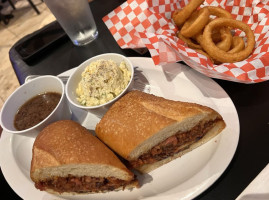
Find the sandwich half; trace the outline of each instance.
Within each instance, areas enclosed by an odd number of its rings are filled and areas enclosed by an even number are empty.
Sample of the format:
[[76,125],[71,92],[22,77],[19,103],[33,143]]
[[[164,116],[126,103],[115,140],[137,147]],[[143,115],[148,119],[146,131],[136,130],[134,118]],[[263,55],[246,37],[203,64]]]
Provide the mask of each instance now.
[[32,156],[30,176],[34,183],[36,188],[42,191],[46,191],[50,193],[68,195],[73,194],[105,192],[115,190],[120,190],[126,188],[138,187],[138,182],[132,172],[126,168],[116,155],[97,138],[91,134],[88,130],[76,122],[69,120],[63,120],[51,124],[41,131],[34,143],[32,151]]
[[97,125],[95,130],[98,137],[114,151],[122,157],[127,160],[130,166],[143,173],[149,172],[183,155],[208,141],[221,132],[226,126],[224,121],[220,114],[211,108],[193,103],[189,103],[169,100],[139,91],[135,90],[128,93],[115,103],[112,106]]

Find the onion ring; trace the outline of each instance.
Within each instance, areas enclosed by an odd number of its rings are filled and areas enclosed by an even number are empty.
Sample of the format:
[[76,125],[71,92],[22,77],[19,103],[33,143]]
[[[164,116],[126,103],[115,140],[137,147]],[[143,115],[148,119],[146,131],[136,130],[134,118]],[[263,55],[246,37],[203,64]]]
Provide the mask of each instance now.
[[208,9],[201,9],[199,10],[194,12],[191,16],[184,24],[180,32],[185,37],[191,37],[197,34],[203,30],[205,26],[208,22],[209,18],[209,13]]
[[230,53],[236,53],[244,49],[245,48],[245,44],[243,38],[238,36],[234,36],[232,42],[232,44],[231,49],[227,52]]
[[205,0],[191,0],[185,7],[180,10],[176,10],[172,15],[172,18],[176,25],[179,27],[188,19],[191,15],[204,1]]
[[200,32],[194,36],[196,41],[202,46],[201,44],[203,41],[203,34],[204,33]]
[[210,13],[210,15],[213,15],[220,18],[232,18],[232,16],[229,12],[224,9],[219,7],[210,6],[206,6],[201,9],[208,9]]
[[201,45],[197,44],[196,44],[189,38],[187,38],[183,36],[182,35],[180,32],[180,30],[177,34],[177,37],[186,43],[188,47],[196,49],[202,49]]
[[[221,28],[220,31],[221,41],[216,44],[216,46],[224,51],[226,51],[226,53],[229,49],[230,50],[232,44],[233,36],[232,36],[229,28],[225,27]],[[213,41],[213,38],[212,39]]]
[[[228,28],[221,28],[220,30],[214,31],[212,33],[212,40],[217,44],[216,46],[225,51],[228,51],[230,48],[232,44],[232,36]],[[232,19],[232,15],[227,11],[225,9],[218,7],[210,6],[206,6],[201,9],[208,9],[211,16],[212,15],[213,15],[219,18],[228,18]],[[211,17],[209,22],[213,21],[212,20]]]
[[[232,63],[244,60],[245,59],[251,54],[254,48],[255,44],[255,39],[254,34],[248,25],[240,21],[238,21],[233,19],[223,18],[217,18],[211,22],[207,25],[206,26],[203,33],[203,40],[204,40],[201,44],[204,50],[215,60],[225,63]],[[222,50],[217,47],[214,43],[211,37],[212,31],[216,28],[221,27],[225,26],[239,29],[245,32],[247,39],[247,44],[246,48],[236,53],[229,53]]]
[[[223,50],[226,51],[228,51],[232,43],[232,36],[230,32],[229,33],[226,27],[226,30],[217,30],[212,32],[212,38],[215,43],[219,43],[216,45]],[[228,18],[232,19],[232,15],[227,11],[224,9],[220,7],[208,6],[206,6],[201,9],[208,9],[211,16],[212,15],[213,15],[219,18]],[[209,22],[213,21],[212,17],[211,19],[210,17]]]

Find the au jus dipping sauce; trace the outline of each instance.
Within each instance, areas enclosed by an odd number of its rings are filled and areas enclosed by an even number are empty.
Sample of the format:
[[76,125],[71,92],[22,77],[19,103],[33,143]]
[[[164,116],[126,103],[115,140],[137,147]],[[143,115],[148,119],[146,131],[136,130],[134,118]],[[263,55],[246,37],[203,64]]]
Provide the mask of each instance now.
[[45,119],[55,108],[59,102],[61,97],[61,93],[51,92],[47,92],[38,95],[32,98],[22,105],[18,110],[15,116],[14,123],[15,128],[20,131],[23,130],[30,128],[34,126]]

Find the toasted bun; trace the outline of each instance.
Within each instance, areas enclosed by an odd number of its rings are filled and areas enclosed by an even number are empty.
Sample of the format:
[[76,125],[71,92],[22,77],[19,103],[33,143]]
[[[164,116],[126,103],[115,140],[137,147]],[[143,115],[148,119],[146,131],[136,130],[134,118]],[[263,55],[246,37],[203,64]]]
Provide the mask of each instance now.
[[[214,128],[210,133],[210,134],[197,144],[192,145],[188,150],[189,151],[194,148],[209,140],[223,130],[225,124],[221,116],[211,108],[193,103],[189,103],[169,100],[135,90],[127,94],[114,104],[113,105],[96,126],[96,133],[99,138],[116,152],[128,161],[134,160],[151,149],[152,148],[169,137],[179,132],[185,132],[191,129],[199,123],[217,119],[219,119],[219,128]],[[153,164],[159,166],[181,155],[182,155],[182,151],[180,154]],[[149,168],[146,165],[145,168]]]
[[64,120],[53,123],[40,132],[33,145],[33,152],[30,175],[32,180],[35,182],[47,180],[55,176],[58,177],[67,177],[68,175],[79,176],[104,177],[114,177],[123,180],[131,181],[135,175],[125,167],[114,153],[103,144],[98,138],[94,136],[85,128],[73,121],[69,120]]

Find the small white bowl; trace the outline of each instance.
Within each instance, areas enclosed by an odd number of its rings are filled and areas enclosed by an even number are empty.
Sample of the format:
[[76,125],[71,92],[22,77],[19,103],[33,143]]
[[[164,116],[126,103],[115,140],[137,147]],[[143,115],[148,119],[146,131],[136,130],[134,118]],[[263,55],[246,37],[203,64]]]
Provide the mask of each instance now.
[[[66,87],[66,94],[67,98],[72,105],[78,108],[86,110],[94,114],[98,117],[102,117],[109,107],[122,96],[128,91],[132,89],[133,85],[134,69],[132,64],[130,60],[126,57],[122,55],[113,53],[105,53],[107,54],[102,54],[91,58],[87,60],[78,66],[76,70],[72,73],[67,82]],[[131,78],[127,86],[120,94],[110,101],[100,105],[94,106],[84,106],[80,104],[77,100],[76,88],[77,88],[79,83],[81,80],[81,75],[85,68],[90,65],[90,63],[101,59],[108,60],[112,60],[116,62],[118,64],[123,61],[125,62],[128,68],[131,73]]]
[[[42,76],[34,79],[24,84],[15,90],[9,97],[5,102],[2,109],[0,117],[0,122],[3,129],[8,132],[14,134],[31,137],[36,137],[41,130],[51,123],[59,120],[66,119],[71,119],[71,112],[69,108],[68,103],[65,96],[65,87],[62,81],[58,77],[54,76],[46,75],[47,76]],[[56,107],[44,120],[32,127],[24,130],[18,131],[14,126],[14,119],[17,112],[20,107],[26,102],[32,98],[39,94],[45,93],[46,92],[56,92],[61,94],[60,100]]]

